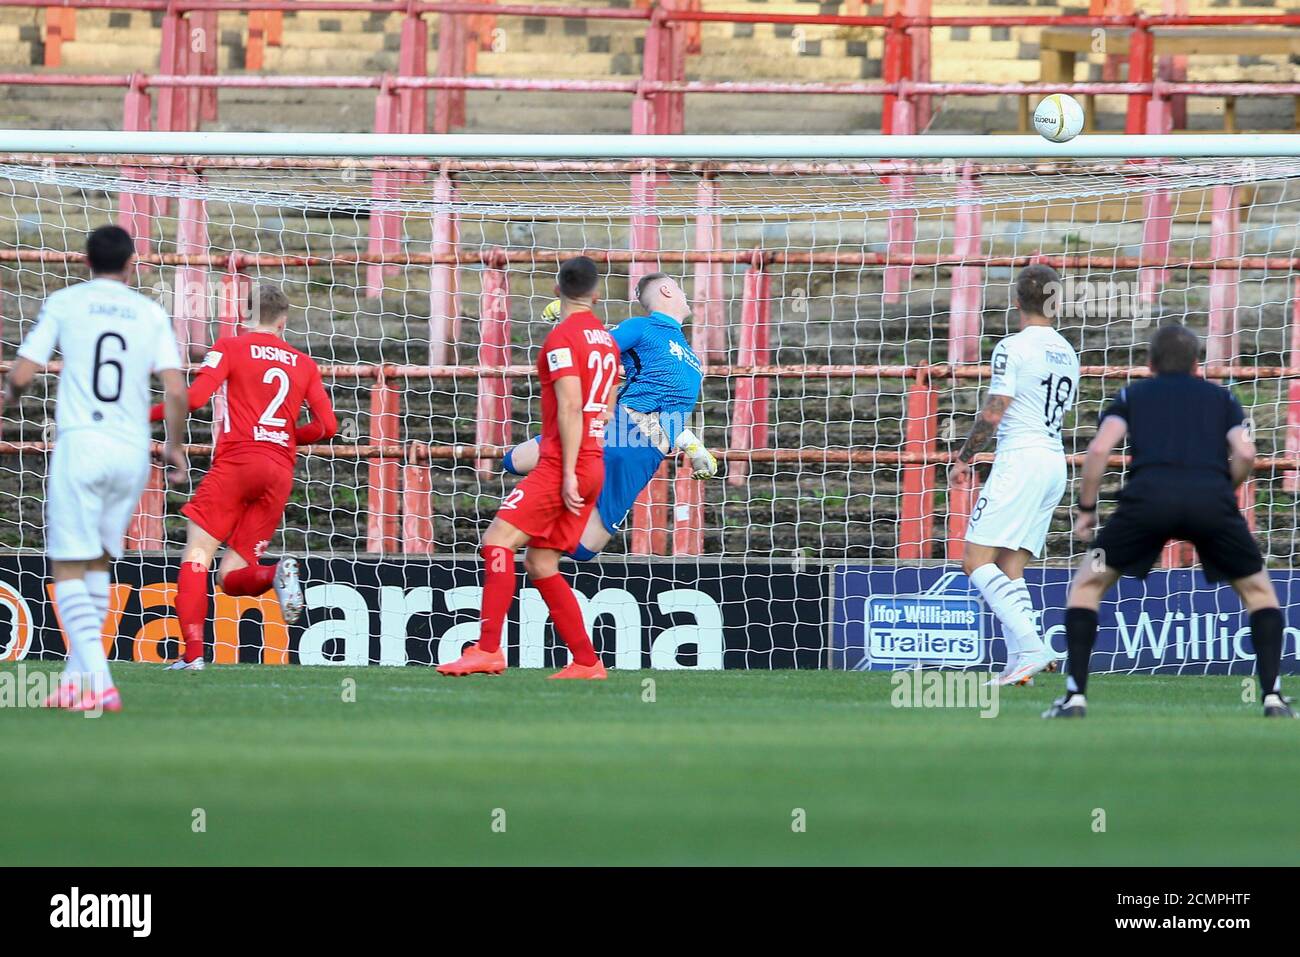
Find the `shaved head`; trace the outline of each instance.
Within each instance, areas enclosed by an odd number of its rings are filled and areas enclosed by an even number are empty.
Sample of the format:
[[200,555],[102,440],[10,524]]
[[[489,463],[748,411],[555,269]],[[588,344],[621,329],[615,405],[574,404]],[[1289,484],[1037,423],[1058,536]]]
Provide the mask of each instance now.
[[637,302],[648,312],[658,312],[668,315],[682,323],[690,315],[691,309],[685,292],[674,278],[663,272],[653,272],[643,276],[636,284],[634,295]]

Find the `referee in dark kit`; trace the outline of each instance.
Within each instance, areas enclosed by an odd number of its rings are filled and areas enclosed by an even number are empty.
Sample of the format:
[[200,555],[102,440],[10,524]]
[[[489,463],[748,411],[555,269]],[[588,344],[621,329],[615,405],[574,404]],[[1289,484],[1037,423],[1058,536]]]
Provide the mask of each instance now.
[[1279,690],[1284,618],[1259,548],[1239,510],[1234,491],[1251,473],[1256,451],[1241,405],[1225,388],[1197,376],[1199,341],[1193,332],[1183,325],[1167,325],[1156,330],[1149,343],[1149,364],[1154,377],[1128,385],[1103,412],[1097,434],[1086,450],[1074,530],[1085,543],[1094,539],[1100,484],[1112,452],[1127,436],[1131,454],[1130,475],[1118,497],[1118,504],[1072,581],[1065,618],[1068,653],[1066,693],[1043,714],[1044,718],[1084,717],[1090,657],[1096,639],[1100,600],[1122,575],[1146,577],[1168,540],[1185,540],[1194,545],[1209,582],[1229,581],[1247,611],[1266,717],[1298,717]]

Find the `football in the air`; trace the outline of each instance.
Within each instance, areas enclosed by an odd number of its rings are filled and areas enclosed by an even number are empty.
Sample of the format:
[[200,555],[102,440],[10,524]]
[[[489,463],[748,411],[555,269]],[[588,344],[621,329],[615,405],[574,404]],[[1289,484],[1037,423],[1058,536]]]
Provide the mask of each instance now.
[[1049,95],[1039,103],[1034,113],[1033,124],[1038,133],[1052,142],[1063,143],[1071,140],[1082,131],[1084,123],[1084,110],[1080,103],[1068,94],[1057,93]]

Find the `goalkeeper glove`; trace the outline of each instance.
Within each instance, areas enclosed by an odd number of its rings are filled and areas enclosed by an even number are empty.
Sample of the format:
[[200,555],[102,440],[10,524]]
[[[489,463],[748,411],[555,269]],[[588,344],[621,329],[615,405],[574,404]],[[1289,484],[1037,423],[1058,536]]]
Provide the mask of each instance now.
[[701,440],[692,432],[688,429],[683,429],[679,434],[675,443],[675,448],[687,456],[693,469],[692,477],[697,480],[701,480],[716,477],[718,469],[718,463],[716,459],[704,446]]
[[560,299],[555,299],[548,304],[543,310],[541,316],[545,321],[558,322],[561,317],[561,309],[562,307]]

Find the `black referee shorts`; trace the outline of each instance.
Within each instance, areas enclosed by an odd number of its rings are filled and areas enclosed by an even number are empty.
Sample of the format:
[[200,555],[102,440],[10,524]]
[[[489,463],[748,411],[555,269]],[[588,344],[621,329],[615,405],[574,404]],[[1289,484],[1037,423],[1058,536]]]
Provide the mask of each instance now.
[[1209,582],[1231,581],[1255,574],[1263,569],[1263,557],[1226,481],[1216,477],[1214,481],[1184,480],[1162,480],[1144,477],[1127,485],[1119,494],[1118,507],[1099,531],[1093,548],[1101,551],[1104,563],[1125,575],[1145,578],[1159,558],[1163,548],[1170,540],[1183,540],[1192,543]]

